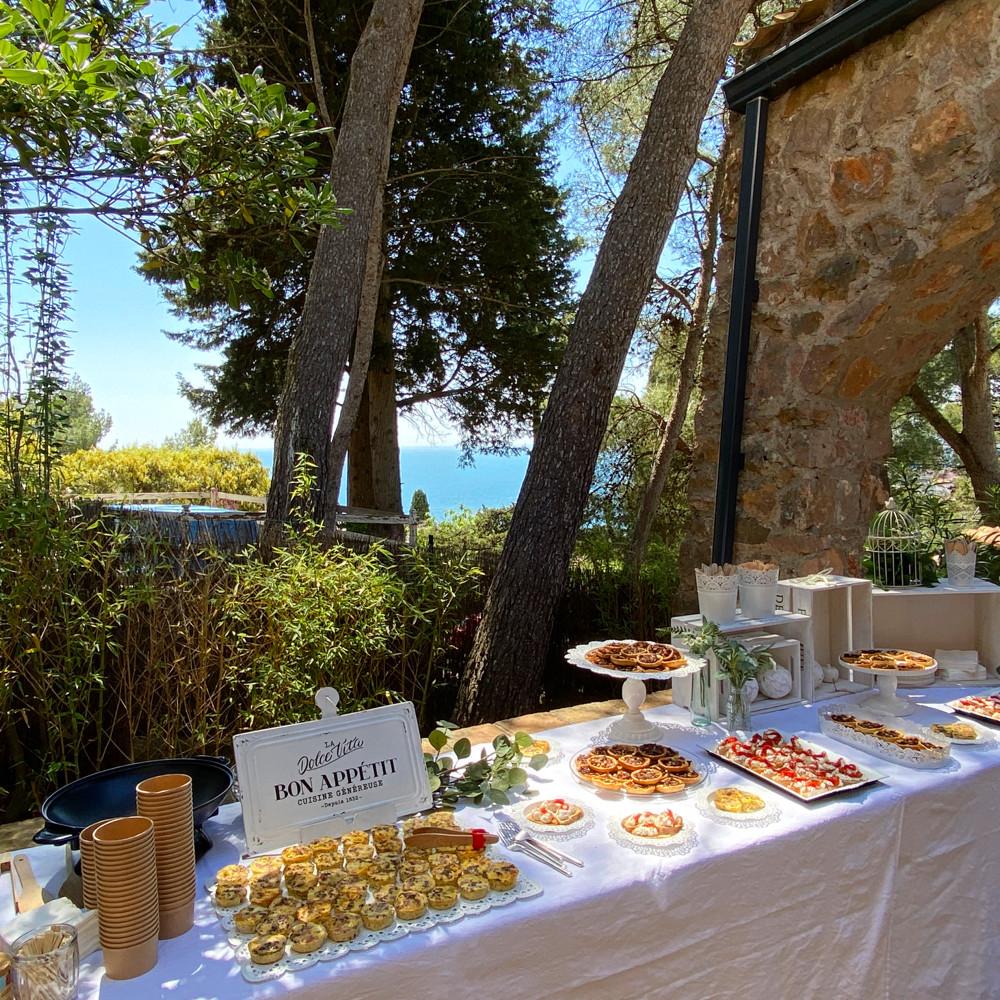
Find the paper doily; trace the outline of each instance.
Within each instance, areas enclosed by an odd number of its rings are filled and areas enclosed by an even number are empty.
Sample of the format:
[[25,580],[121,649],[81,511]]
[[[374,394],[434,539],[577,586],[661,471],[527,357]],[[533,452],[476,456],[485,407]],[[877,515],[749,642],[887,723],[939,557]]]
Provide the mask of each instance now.
[[583,817],[568,826],[555,826],[533,822],[526,815],[541,803],[536,799],[521,803],[511,811],[514,821],[532,836],[562,841],[582,837],[594,827],[595,821],[594,814],[591,808],[583,802],[570,798],[564,798],[563,801],[580,807],[583,811]]
[[611,818],[608,824],[608,831],[611,839],[621,846],[640,854],[649,854],[663,857],[684,855],[693,850],[698,841],[697,832],[689,819],[684,818],[684,826],[680,832],[673,837],[663,840],[633,836],[620,825],[625,816],[619,815]]
[[779,821],[781,817],[781,811],[778,805],[770,796],[763,793],[759,787],[751,787],[740,782],[735,782],[724,787],[735,787],[758,796],[766,803],[764,809],[751,813],[729,813],[715,808],[712,801],[717,789],[702,789],[694,799],[694,803],[700,814],[718,824],[739,828],[757,828],[769,826]]

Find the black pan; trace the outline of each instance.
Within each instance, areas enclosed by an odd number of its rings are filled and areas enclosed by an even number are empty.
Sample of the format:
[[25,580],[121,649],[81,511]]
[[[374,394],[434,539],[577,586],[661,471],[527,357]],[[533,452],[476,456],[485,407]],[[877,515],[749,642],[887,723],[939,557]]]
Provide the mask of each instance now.
[[211,846],[211,842],[201,829],[203,822],[215,814],[234,782],[233,772],[224,757],[197,756],[188,758],[165,759],[139,762],[97,772],[72,782],[53,793],[45,800],[41,811],[46,826],[33,837],[35,843],[47,845],[72,844],[73,849],[78,849],[78,834],[88,826],[101,820],[136,814],[135,787],[140,781],[163,774],[182,773],[192,777],[193,805],[196,849],[199,857]]

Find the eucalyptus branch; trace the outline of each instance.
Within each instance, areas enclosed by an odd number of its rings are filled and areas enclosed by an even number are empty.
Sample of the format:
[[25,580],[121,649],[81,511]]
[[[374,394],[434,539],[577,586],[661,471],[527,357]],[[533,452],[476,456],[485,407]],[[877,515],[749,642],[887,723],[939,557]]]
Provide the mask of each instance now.
[[[438,805],[454,808],[462,798],[477,804],[487,801],[505,806],[510,803],[508,791],[525,785],[529,774],[521,765],[525,752],[535,741],[528,733],[517,732],[512,740],[505,735],[498,735],[492,742],[492,752],[483,747],[479,759],[465,764],[457,763],[470,757],[472,751],[471,742],[466,738],[457,739],[451,751],[454,756],[445,755],[444,750],[456,725],[446,721],[439,721],[435,730],[430,733],[428,741],[436,753],[424,755],[431,789]],[[545,766],[548,760],[546,754],[534,754],[527,763],[535,771]]]

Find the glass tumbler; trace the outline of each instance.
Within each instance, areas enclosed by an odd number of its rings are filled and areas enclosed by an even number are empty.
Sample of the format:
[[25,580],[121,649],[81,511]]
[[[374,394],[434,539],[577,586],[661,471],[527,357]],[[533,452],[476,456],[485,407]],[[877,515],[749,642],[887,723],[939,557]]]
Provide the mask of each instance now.
[[79,953],[76,928],[67,924],[54,924],[29,932],[16,939],[10,947],[15,1000],[76,1000],[78,995]]

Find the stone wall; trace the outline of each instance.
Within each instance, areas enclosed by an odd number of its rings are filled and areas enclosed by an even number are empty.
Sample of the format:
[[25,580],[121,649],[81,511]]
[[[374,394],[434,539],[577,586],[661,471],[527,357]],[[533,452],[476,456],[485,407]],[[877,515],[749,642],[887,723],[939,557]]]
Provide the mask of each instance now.
[[[883,462],[891,448],[888,411],[908,391],[918,372],[1000,288],[1000,0],[949,0],[902,30],[879,41],[778,99],[770,106],[757,274],[761,294],[753,315],[737,530],[737,559],[773,556],[787,573],[806,573],[829,566],[838,572],[858,573],[868,521],[887,495]],[[717,296],[707,344],[691,484],[692,531],[681,555],[686,578],[693,563],[710,557],[720,417],[742,135],[737,134],[724,213]]]

